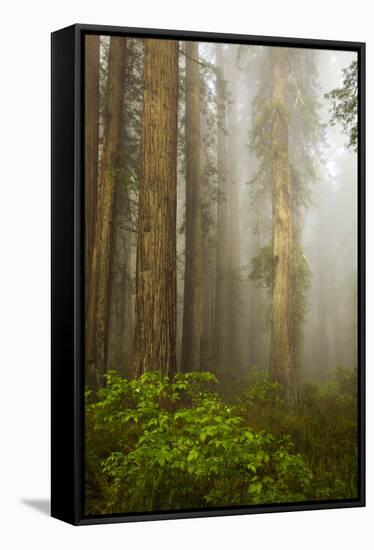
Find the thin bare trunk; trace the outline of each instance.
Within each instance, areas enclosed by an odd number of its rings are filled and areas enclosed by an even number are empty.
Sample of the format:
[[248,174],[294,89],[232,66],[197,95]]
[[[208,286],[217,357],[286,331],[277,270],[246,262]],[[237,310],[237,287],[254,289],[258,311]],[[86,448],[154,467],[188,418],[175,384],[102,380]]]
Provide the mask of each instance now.
[[131,300],[132,296],[131,267],[132,233],[124,228],[129,225],[129,210],[130,212],[127,178],[122,176],[118,182],[115,194],[113,221],[113,239],[111,269],[112,269],[110,291],[110,316],[108,350],[108,368],[117,370],[124,376],[129,377],[132,373],[133,325],[133,317]]
[[201,369],[206,370],[210,369],[212,365],[214,331],[213,327],[214,319],[214,310],[213,306],[215,282],[215,250],[212,244],[212,221],[215,217],[215,203],[212,199],[211,195],[212,191],[211,188],[209,152],[209,147],[206,142],[211,138],[206,114],[200,113],[202,146],[201,150],[202,182],[202,221],[203,231],[202,240],[203,258],[202,281],[202,323],[201,346]]
[[85,286],[86,292],[85,299],[87,304],[89,281],[89,273],[91,265],[97,202],[98,180],[98,154],[99,132],[99,72],[100,50],[100,37],[97,35],[86,35],[85,40],[85,273],[86,279]]
[[228,285],[228,214],[227,187],[228,183],[227,166],[227,156],[225,128],[226,128],[226,113],[224,93],[224,70],[223,45],[216,45],[217,66],[221,72],[217,79],[218,123],[217,152],[218,178],[217,217],[217,245],[216,268],[215,310],[214,319],[214,349],[215,369],[219,372],[224,371],[225,361],[225,354],[227,343],[226,319],[227,309]]
[[231,84],[231,99],[233,103],[228,111],[228,146],[227,150],[228,166],[228,194],[227,199],[229,212],[228,235],[228,299],[227,322],[228,333],[227,338],[226,362],[234,367],[239,368],[241,355],[240,336],[240,325],[239,320],[241,300],[240,291],[240,246],[239,223],[239,180],[238,167],[239,163],[238,152],[238,143],[237,96],[237,81],[239,77],[235,68],[235,58],[230,58],[228,65],[229,76],[229,80]]
[[125,71],[126,49],[126,39],[118,37],[111,37],[110,44],[104,118],[104,139],[99,176],[99,189],[91,267],[89,275],[90,279],[88,301],[86,354],[87,382],[94,391],[101,387],[104,382],[103,376],[107,367],[107,346],[109,307],[109,294],[111,266],[110,264],[113,228],[112,224],[115,189],[118,179],[118,174],[121,162],[121,144],[123,116],[124,79]]
[[202,310],[202,198],[201,163],[200,112],[200,78],[198,61],[199,57],[199,47],[197,42],[187,42],[185,47],[186,53],[186,101],[185,124],[186,190],[185,256],[184,298],[181,370],[185,372],[200,369],[201,314]]

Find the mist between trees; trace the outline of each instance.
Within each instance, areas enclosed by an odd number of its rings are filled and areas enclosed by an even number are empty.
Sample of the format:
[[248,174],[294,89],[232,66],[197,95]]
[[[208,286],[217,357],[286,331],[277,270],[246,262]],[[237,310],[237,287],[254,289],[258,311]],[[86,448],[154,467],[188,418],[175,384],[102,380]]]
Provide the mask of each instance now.
[[[244,425],[298,438],[301,431],[307,432],[305,387],[314,388],[314,420],[326,410],[327,396],[337,396],[349,379],[348,409],[338,412],[351,426],[343,438],[351,461],[329,467],[330,479],[320,478],[313,491],[289,481],[292,491],[276,483],[277,474],[256,474],[259,464],[252,466],[252,481],[242,478],[232,496],[219,483],[212,493],[172,496],[155,488],[149,501],[136,493],[123,495],[119,487],[126,474],[116,446],[112,440],[102,473],[107,493],[89,509],[93,512],[169,508],[188,506],[217,505],[279,501],[292,499],[346,497],[355,494],[356,454],[355,394],[357,359],[357,57],[351,52],[112,37],[87,36],[85,46],[85,261],[86,285],[86,384],[89,390],[88,425],[103,429],[100,412],[116,387],[127,401],[137,389],[158,388],[169,401],[168,412],[175,410],[174,391],[187,391],[191,385],[218,382],[217,399],[236,404],[235,415]],[[275,427],[266,415],[269,406],[284,406],[300,425],[297,436],[281,413]],[[300,475],[310,488],[318,467],[315,463],[299,463]],[[186,446],[188,461],[183,476],[201,455],[201,450]],[[268,447],[286,444],[258,442],[271,464],[274,457]],[[254,421],[249,411],[255,404],[268,420]],[[331,452],[331,429],[321,444],[320,453]],[[93,449],[90,470],[103,468]],[[333,390],[330,383],[338,367],[340,374]],[[186,410],[193,411],[194,398],[189,397]],[[159,418],[160,410],[156,406],[149,418]],[[245,401],[243,391],[258,391]],[[165,456],[158,463],[163,469],[170,459]],[[237,446],[247,436],[237,432]],[[91,496],[100,490],[91,481]],[[140,453],[132,432],[129,438]],[[156,397],[148,394],[150,408]],[[98,448],[97,433],[91,449]],[[297,450],[307,454],[300,441]]]

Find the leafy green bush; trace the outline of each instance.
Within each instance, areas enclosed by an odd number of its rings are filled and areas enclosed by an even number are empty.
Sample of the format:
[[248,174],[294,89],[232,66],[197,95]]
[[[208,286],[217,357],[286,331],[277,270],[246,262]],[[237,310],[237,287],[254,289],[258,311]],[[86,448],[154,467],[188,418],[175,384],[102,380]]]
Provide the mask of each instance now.
[[357,473],[358,465],[357,442],[357,372],[340,367],[331,373],[331,381],[323,385],[308,384],[301,387],[298,408],[290,407],[279,397],[280,393],[276,384],[271,381],[266,373],[257,372],[251,385],[243,390],[239,398],[240,413],[255,430],[269,430],[277,439],[287,435],[291,437],[297,451],[303,455],[313,473],[311,487],[312,499],[326,499],[355,498],[357,494]]
[[240,414],[243,405],[236,406],[223,402],[216,391],[217,381],[213,374],[207,372],[178,374],[173,382],[156,373],[147,373],[137,380],[127,380],[112,371],[107,377],[107,387],[100,391],[98,402],[90,403],[88,394],[86,410],[86,511],[90,514],[190,508],[298,501],[311,497],[312,472],[304,457],[295,451],[295,445],[287,433],[275,438],[270,430],[253,428],[253,424]]

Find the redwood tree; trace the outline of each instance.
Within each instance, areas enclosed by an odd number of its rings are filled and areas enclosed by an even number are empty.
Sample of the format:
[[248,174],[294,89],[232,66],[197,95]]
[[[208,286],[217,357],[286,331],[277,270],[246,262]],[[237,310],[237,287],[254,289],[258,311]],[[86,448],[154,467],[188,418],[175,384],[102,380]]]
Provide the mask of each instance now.
[[111,37],[110,41],[108,65],[108,73],[105,96],[104,125],[104,139],[99,174],[99,186],[91,266],[89,275],[88,305],[86,335],[86,377],[88,385],[95,391],[102,386],[106,369],[109,307],[110,267],[113,227],[113,209],[115,192],[121,161],[121,142],[123,122],[123,110],[124,82],[126,55],[126,39],[119,37]]
[[176,184],[177,130],[178,65],[179,42],[147,38],[145,42],[144,73],[144,104],[141,143],[141,162],[139,188],[138,241],[137,250],[135,351],[134,374],[138,376],[147,371],[159,371],[173,377],[176,367]]
[[198,42],[187,42],[185,46],[186,56],[185,135],[186,195],[185,234],[185,266],[184,289],[183,327],[182,344],[181,371],[200,370],[200,353],[202,298],[202,194],[200,116],[200,102],[199,47]]
[[240,338],[240,303],[241,299],[240,290],[240,245],[239,222],[239,168],[240,162],[238,136],[239,127],[238,114],[238,87],[239,73],[235,61],[235,49],[227,61],[227,74],[230,84],[232,105],[228,108],[227,119],[227,167],[228,171],[227,194],[227,200],[229,213],[228,234],[228,290],[227,331],[226,362],[236,368],[240,366],[241,353]]
[[86,299],[87,301],[88,281],[88,276],[91,265],[97,202],[98,178],[98,154],[99,132],[99,101],[100,97],[99,86],[100,38],[98,35],[91,35],[87,34],[85,38],[85,164],[85,249]]
[[271,172],[272,194],[272,251],[273,279],[271,317],[271,336],[270,373],[273,379],[281,384],[284,389],[286,399],[291,402],[295,402],[297,397],[297,383],[296,376],[293,332],[294,320],[293,290],[294,284],[294,247],[292,221],[290,170],[288,144],[287,93],[287,49],[272,47],[270,53],[272,85],[271,110]]
[[219,373],[224,369],[226,353],[227,341],[226,319],[228,299],[228,225],[229,221],[228,216],[228,185],[227,162],[226,123],[226,112],[224,90],[224,57],[222,45],[216,45],[217,68],[220,70],[217,79],[217,102],[218,106],[217,151],[218,193],[217,202],[217,231],[216,264],[215,302],[214,323],[214,350],[215,368]]

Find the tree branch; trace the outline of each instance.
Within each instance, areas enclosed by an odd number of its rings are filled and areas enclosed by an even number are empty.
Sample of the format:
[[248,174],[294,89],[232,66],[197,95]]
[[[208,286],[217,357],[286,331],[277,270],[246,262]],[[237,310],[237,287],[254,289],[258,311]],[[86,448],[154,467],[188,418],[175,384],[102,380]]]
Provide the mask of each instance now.
[[213,67],[212,65],[208,65],[197,60],[193,58],[184,52],[183,50],[179,49],[179,52],[189,59],[200,65],[209,69],[212,69]]

